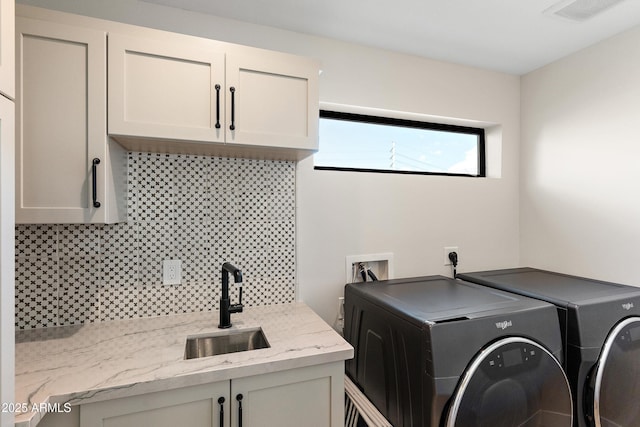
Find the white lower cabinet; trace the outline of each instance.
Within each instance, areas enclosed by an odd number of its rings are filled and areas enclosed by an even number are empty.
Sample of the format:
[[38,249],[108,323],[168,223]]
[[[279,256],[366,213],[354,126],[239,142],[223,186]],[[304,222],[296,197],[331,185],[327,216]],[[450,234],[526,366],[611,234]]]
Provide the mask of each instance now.
[[[166,427],[184,426],[195,427],[297,427],[301,426],[336,427],[344,425],[344,362],[326,364],[247,377],[207,384],[87,404],[80,406],[79,427],[136,427],[143,426]],[[41,423],[46,427],[56,426],[53,419],[47,420],[46,416]]]
[[166,427],[184,426],[197,427],[230,427],[229,404],[230,381],[223,381],[217,383],[195,386],[179,389],[152,393],[136,396],[83,405],[80,408],[80,427],[136,427],[143,426]]
[[336,363],[236,379],[231,382],[232,427],[265,427],[269,426],[288,427],[336,427],[344,425],[344,362]]

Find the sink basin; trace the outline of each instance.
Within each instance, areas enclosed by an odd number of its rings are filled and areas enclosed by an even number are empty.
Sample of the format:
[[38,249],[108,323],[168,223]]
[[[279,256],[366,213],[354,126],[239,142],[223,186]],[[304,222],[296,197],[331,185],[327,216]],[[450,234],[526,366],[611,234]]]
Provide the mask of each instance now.
[[185,359],[192,359],[217,355],[265,348],[269,348],[270,346],[261,328],[253,329],[235,330],[221,333],[217,333],[204,336],[193,336],[187,338],[185,350]]

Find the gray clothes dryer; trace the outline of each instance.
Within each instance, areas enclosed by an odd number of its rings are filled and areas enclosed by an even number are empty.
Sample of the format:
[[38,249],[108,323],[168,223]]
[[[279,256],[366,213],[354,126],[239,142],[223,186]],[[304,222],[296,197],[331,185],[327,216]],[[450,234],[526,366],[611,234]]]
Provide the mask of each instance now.
[[519,268],[459,274],[460,278],[495,288],[553,303],[557,307],[563,338],[565,360],[564,364],[575,401],[575,417],[577,427],[640,427],[640,288],[529,268]]
[[572,423],[572,399],[567,379],[559,361],[562,357],[562,344],[555,307],[548,303],[440,276],[414,278],[352,284],[345,286],[345,338],[355,347],[354,359],[347,361],[347,374],[390,422],[396,427],[508,427],[521,426],[570,427]]

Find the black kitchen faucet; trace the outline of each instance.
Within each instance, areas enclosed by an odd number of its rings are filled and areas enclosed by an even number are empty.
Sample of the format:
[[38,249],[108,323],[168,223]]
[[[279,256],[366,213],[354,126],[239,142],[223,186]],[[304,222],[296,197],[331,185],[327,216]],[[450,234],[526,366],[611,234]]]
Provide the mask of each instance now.
[[231,327],[230,314],[241,312],[243,311],[242,298],[242,287],[240,287],[238,304],[231,304],[229,296],[229,273],[233,274],[235,283],[242,283],[242,271],[226,261],[222,266],[221,273],[222,271],[222,295],[220,301],[220,321],[219,328],[227,328]]

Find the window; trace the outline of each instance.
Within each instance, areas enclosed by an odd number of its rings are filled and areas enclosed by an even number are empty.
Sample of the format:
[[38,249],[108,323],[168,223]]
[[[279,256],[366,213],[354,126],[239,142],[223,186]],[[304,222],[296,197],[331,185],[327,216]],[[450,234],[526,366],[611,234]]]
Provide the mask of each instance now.
[[320,110],[319,150],[314,156],[314,169],[444,175],[485,177],[485,138],[484,129],[460,126],[439,124],[417,121]]

